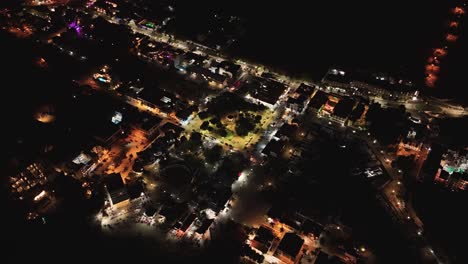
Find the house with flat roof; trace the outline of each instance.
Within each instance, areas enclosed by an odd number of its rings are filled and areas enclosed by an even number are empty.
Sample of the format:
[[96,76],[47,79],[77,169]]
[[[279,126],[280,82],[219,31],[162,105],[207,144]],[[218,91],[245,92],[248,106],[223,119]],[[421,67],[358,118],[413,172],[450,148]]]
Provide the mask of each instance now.
[[333,114],[329,118],[334,121],[343,125],[344,125],[349,116],[352,112],[352,111],[355,106],[355,102],[353,99],[349,98],[342,98],[336,105],[333,110]]
[[303,111],[309,102],[311,98],[315,91],[315,90],[316,89],[311,86],[301,83],[299,87],[296,90],[288,99],[286,103],[288,108],[299,113]]
[[228,83],[227,81],[229,77],[221,74],[216,73],[216,71],[212,71],[202,66],[195,65],[188,68],[187,71],[197,77],[201,77],[203,79],[208,82],[213,82],[218,85],[224,86]]
[[158,88],[154,88],[150,89],[145,89],[139,94],[138,99],[139,99],[150,107],[156,109],[156,108],[165,113],[170,113],[174,111],[176,103],[178,99],[172,94],[163,90]]
[[205,218],[202,222],[200,226],[200,227],[197,228],[195,232],[201,235],[204,235],[207,231],[211,225],[214,221],[214,219],[211,219]]
[[346,93],[347,89],[348,91],[350,87],[351,76],[350,72],[347,71],[343,69],[333,68],[332,67],[325,75],[322,79],[322,83],[326,86],[326,89],[332,91],[330,92],[342,93]]
[[267,156],[278,157],[280,157],[282,152],[285,147],[285,142],[282,140],[280,140],[272,139],[266,146],[261,153]]
[[195,213],[190,213],[181,223],[179,230],[183,232],[188,231],[186,230],[190,227],[197,217]]
[[158,131],[157,130],[162,120],[160,117],[148,114],[149,113],[141,112],[143,113],[138,113],[138,117],[132,124],[133,127],[143,132],[146,136],[150,137],[151,136],[156,136]]
[[298,129],[298,125],[285,123],[276,133],[275,136],[275,138],[279,139],[283,139],[288,140],[293,138],[297,132],[299,128]]
[[254,238],[251,242],[251,246],[264,253],[266,253],[270,248],[275,237],[271,229],[268,228],[264,226],[261,226],[257,231]]
[[246,84],[244,89],[245,89],[249,98],[270,108],[274,107],[279,99],[287,89],[287,86],[279,82],[273,80],[256,77],[254,80]]
[[315,260],[314,264],[339,264],[344,263],[342,260],[337,257],[333,256],[330,255],[322,251],[320,251]]
[[107,193],[108,199],[110,201],[111,205],[112,206],[120,204],[130,200],[130,198],[128,194],[127,189],[120,175],[121,174],[110,174],[104,178],[104,183],[105,189]]
[[291,233],[286,233],[277,248],[274,254],[275,256],[281,260],[286,263],[296,263],[296,261],[304,243],[304,239],[303,239],[298,235],[296,233],[290,232]]
[[326,103],[328,99],[328,95],[324,92],[319,90],[313,96],[309,103],[309,107],[312,111],[316,112]]
[[234,63],[229,61],[225,61],[219,62],[213,61],[210,66],[210,70],[211,69],[222,75],[227,76],[231,79],[236,78],[241,68],[240,66]]

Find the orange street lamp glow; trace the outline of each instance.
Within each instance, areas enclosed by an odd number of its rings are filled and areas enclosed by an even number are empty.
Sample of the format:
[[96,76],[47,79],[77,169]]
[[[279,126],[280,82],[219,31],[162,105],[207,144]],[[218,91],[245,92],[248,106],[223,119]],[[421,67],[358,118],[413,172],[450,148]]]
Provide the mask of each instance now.
[[457,21],[453,21],[449,23],[449,27],[454,27],[454,28],[458,27],[459,23]]
[[457,15],[463,15],[465,14],[465,10],[461,7],[456,7],[453,9],[453,13]]
[[446,39],[447,41],[451,42],[455,42],[458,38],[459,37],[453,34],[447,34]]

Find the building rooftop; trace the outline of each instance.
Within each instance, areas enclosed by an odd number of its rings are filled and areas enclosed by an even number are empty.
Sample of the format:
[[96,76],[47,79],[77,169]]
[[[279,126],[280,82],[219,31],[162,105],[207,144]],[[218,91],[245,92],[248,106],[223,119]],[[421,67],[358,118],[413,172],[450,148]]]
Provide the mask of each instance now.
[[351,75],[349,72],[342,69],[330,69],[327,73],[322,80],[324,82],[332,82],[337,83],[348,84],[351,80]]
[[204,56],[190,52],[188,52],[184,54],[185,60],[191,62],[189,61],[193,61],[192,65],[193,64],[196,65],[200,65],[209,57],[205,56]]
[[272,105],[275,105],[280,96],[283,94],[287,87],[283,84],[279,82],[272,80],[257,77],[251,82],[246,85],[247,92],[254,98]]
[[311,95],[315,89],[314,87],[307,85],[303,83],[301,83],[299,87],[296,90],[296,92],[302,95],[308,96],[307,97]]
[[104,177],[104,182],[108,191],[111,192],[120,190],[124,188],[125,186],[125,185],[120,175],[121,174],[114,173]]
[[277,249],[294,259],[300,251],[304,243],[304,239],[301,238],[301,237],[294,233],[286,233],[280,243]]
[[117,133],[121,131],[121,129],[120,125],[117,125],[111,122],[110,118],[109,120],[105,120],[105,122],[102,122],[101,125],[97,126],[94,127],[94,136],[96,139],[105,143],[107,142]]
[[366,107],[364,103],[359,103],[352,111],[350,115],[350,119],[354,121],[357,120],[361,117],[365,110],[365,106]]
[[254,240],[264,245],[263,249],[259,248],[259,250],[265,253],[266,252],[267,252],[271,245],[271,244],[275,237],[273,234],[273,232],[269,229],[263,226],[261,226],[256,233],[256,235],[254,238]]
[[174,109],[175,105],[178,100],[174,95],[161,89],[157,88],[150,89],[146,88],[139,94],[139,98],[144,100],[155,105],[155,106],[159,108],[163,111],[167,113],[174,111]]
[[186,207],[182,204],[175,204],[169,205],[171,204],[165,204],[159,212],[159,215],[161,215],[165,217],[167,223],[171,223],[180,217],[186,211]]
[[276,132],[275,137],[280,138],[286,137],[289,138],[293,137],[296,132],[297,132],[299,126],[285,123],[280,129]]
[[192,114],[194,109],[190,107],[188,108],[182,109],[176,112],[176,117],[183,121],[183,120],[187,120]]
[[229,72],[234,76],[238,73],[241,68],[242,67],[232,62],[228,61],[223,61],[218,64],[219,67],[224,69]]
[[309,104],[310,107],[313,108],[318,109],[324,105],[327,101],[328,100],[328,96],[325,92],[321,91],[317,91],[313,98],[311,100]]
[[320,224],[309,219],[306,219],[302,225],[302,231],[306,233],[310,233],[314,235],[315,236],[319,236],[323,229],[323,226]]
[[344,263],[338,258],[333,256],[327,255],[329,254],[322,252],[324,251],[320,251],[316,258],[316,259],[314,264],[337,264]]
[[230,78],[237,76],[241,67],[240,66],[229,61],[221,61],[223,62],[212,61],[210,65],[210,69],[214,70],[220,74],[225,75],[227,74],[229,77]]
[[196,218],[196,214],[192,213],[190,214],[186,217],[182,223],[181,227],[180,228],[181,231],[185,232],[192,223]]
[[104,178],[104,183],[111,200],[112,204],[114,204],[114,205],[129,199],[129,196],[125,187],[125,185],[120,175],[121,174],[110,174]]
[[157,210],[153,205],[149,205],[145,207],[145,215],[148,216],[153,216],[157,211]]
[[413,84],[410,81],[402,79],[402,78],[383,73],[374,73],[363,71],[357,71],[353,72],[352,76],[352,80],[355,81],[365,83],[374,87],[387,90],[392,91],[406,92],[414,90]]
[[199,74],[203,76],[209,81],[211,80],[214,81],[221,83],[223,83],[227,78],[226,76],[215,73],[201,66],[196,65],[189,68],[188,70],[193,73]]
[[468,174],[466,173],[455,172],[451,174],[450,178],[454,179],[458,179],[466,181],[468,180]]
[[177,136],[181,134],[184,130],[184,129],[172,123],[168,122],[167,122],[160,128],[163,132],[167,133],[168,132],[172,132],[176,134]]
[[139,125],[143,130],[148,131],[152,129],[160,124],[162,120],[161,118],[153,115],[147,114],[143,114],[139,122]]
[[210,219],[206,218],[207,219],[203,220],[202,224],[196,231],[196,233],[200,234],[204,234],[208,229],[214,221],[214,219]]
[[307,101],[309,97],[301,94],[297,97],[288,97],[287,103],[288,107],[293,108],[293,107],[297,108],[294,110],[301,112],[304,108]]
[[285,145],[283,141],[282,140],[278,140],[272,139],[266,146],[263,150],[262,153],[266,154],[267,155],[271,155],[272,153],[277,156],[279,156]]
[[144,191],[143,185],[138,181],[132,181],[127,183],[127,191],[130,198],[131,199],[135,199],[141,197],[141,195]]
[[349,98],[343,98],[338,102],[334,108],[333,113],[335,115],[339,117],[344,118],[348,117],[351,113],[355,104],[354,100],[353,100]]
[[327,100],[322,109],[322,110],[327,112],[331,114],[332,112],[333,114],[334,109],[340,100],[341,99],[337,97],[332,95],[329,95]]

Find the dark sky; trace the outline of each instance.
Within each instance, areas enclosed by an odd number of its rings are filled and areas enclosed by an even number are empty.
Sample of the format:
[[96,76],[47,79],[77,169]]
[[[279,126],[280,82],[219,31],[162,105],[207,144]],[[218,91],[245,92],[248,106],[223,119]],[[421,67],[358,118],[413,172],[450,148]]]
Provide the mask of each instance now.
[[[325,0],[311,1],[292,0],[286,1],[260,1],[244,0],[230,1],[208,0],[191,1],[175,0],[176,4],[177,27],[179,31],[188,31],[197,32],[206,22],[208,17],[221,10],[225,13],[242,16],[245,20],[246,33],[240,44],[238,54],[299,75],[305,75],[315,79],[322,77],[327,68],[333,65],[340,65],[406,73],[415,81],[423,82],[424,64],[431,50],[443,37],[448,20],[450,6],[463,0],[449,1],[444,0],[426,1],[389,0],[373,1],[356,0],[352,1]],[[442,78],[436,93],[442,96],[464,99],[464,87],[468,87],[468,81],[465,77],[468,70],[463,65],[468,59],[468,38],[462,34],[458,42],[451,50],[446,62],[442,68]],[[467,22],[466,16],[462,24],[461,33],[466,32]],[[19,2],[23,0],[10,0],[10,2]],[[9,1],[2,1],[3,6]]]
[[[222,10],[229,14],[238,14],[245,18],[247,33],[241,41],[241,49],[239,53],[286,70],[319,78],[330,65],[341,65],[399,72],[409,74],[413,79],[422,81],[425,61],[430,51],[444,36],[444,29],[449,17],[449,5],[456,1],[431,1],[425,2],[396,0],[388,1],[302,1],[295,0],[287,1],[227,1],[205,1],[185,1],[178,3],[177,16],[180,27],[196,31],[215,10]],[[466,80],[457,77],[463,73],[458,60],[449,60],[448,70],[453,74],[447,74],[447,80],[441,83],[445,90],[456,91],[453,87],[467,85]],[[467,51],[456,49],[450,54],[454,57],[468,59]],[[467,47],[466,38],[462,37],[457,45],[461,47]]]

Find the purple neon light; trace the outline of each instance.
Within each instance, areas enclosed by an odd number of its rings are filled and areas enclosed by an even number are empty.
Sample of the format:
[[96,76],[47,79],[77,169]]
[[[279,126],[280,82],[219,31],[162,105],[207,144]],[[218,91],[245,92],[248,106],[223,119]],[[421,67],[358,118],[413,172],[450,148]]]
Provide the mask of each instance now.
[[80,36],[82,35],[82,29],[76,21],[74,21],[70,23],[69,26],[71,28],[75,29],[76,33]]

